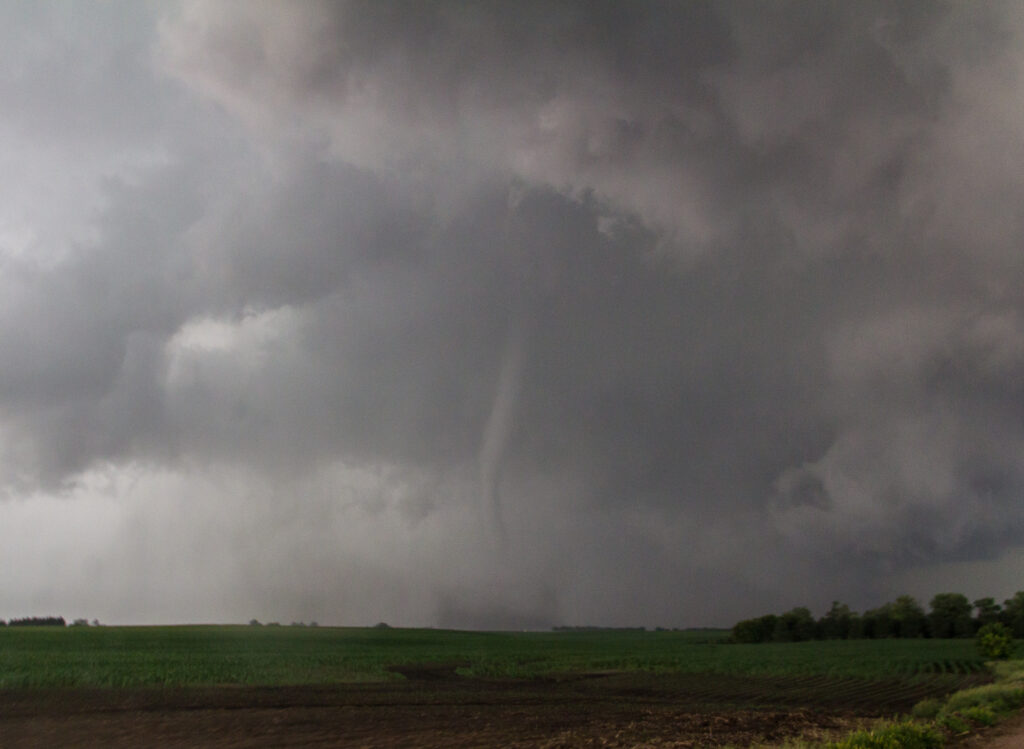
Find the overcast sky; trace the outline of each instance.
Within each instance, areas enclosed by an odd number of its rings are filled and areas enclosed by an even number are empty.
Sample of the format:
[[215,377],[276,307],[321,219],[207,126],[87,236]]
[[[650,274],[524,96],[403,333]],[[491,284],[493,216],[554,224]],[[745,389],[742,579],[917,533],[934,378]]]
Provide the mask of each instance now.
[[862,610],[908,592],[924,601],[948,589],[1003,599],[1024,586],[1024,12],[1019,2],[525,2],[118,2],[0,1],[0,444],[0,618],[56,614],[118,623],[266,621],[483,627],[545,627],[554,624],[730,626],[736,619],[807,604],[819,616],[835,598]]

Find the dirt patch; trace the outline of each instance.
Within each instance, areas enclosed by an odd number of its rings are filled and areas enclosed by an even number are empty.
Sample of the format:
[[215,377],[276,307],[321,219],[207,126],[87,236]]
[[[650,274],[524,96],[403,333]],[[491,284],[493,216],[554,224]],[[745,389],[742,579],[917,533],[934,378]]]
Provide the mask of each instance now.
[[0,692],[0,746],[14,748],[52,745],[70,747],[500,747],[691,747],[745,746],[803,736],[817,736],[852,727],[860,716],[850,711],[713,706],[688,700],[675,682],[646,678],[641,685],[597,677],[577,683],[547,682],[492,682],[461,679],[445,682],[431,677],[426,681],[397,681],[389,683],[319,687],[114,690],[20,690]]
[[423,680],[427,681],[448,680],[458,679],[457,669],[471,666],[467,660],[449,663],[400,664],[385,667],[385,671],[402,675],[409,680]]
[[1021,749],[1024,745],[1024,710],[1015,716],[1000,723],[994,727],[987,729],[983,729],[951,745],[957,749]]

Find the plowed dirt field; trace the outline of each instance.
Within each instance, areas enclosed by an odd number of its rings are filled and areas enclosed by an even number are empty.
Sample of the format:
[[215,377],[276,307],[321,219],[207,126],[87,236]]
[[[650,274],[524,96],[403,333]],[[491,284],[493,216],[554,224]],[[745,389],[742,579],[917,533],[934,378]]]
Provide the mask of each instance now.
[[911,683],[808,679],[757,679],[708,675],[578,674],[571,677],[531,681],[496,681],[465,679],[413,679],[372,684],[269,688],[231,687],[115,690],[80,689],[14,690],[0,692],[0,747],[411,747],[693,747],[742,746],[851,729],[861,720],[904,710],[922,695],[939,689],[924,682]]

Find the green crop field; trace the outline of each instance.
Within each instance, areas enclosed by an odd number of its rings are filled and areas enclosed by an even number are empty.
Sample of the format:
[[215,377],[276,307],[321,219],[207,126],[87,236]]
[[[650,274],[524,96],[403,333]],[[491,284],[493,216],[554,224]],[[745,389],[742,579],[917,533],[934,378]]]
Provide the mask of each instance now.
[[861,726],[861,721],[906,714],[922,700],[991,680],[971,640],[861,640],[739,645],[727,643],[727,632],[566,631],[562,632],[467,632],[421,629],[244,626],[180,626],[172,627],[0,627],[0,735],[13,746],[64,745],[87,736],[97,746],[178,744],[184,736],[194,746],[321,744],[325,736],[371,745],[546,746],[642,745],[737,746],[838,735]]
[[864,640],[742,645],[726,643],[726,632],[589,631],[514,633],[461,632],[426,629],[392,629],[219,626],[154,627],[0,628],[0,688],[67,686],[131,687],[142,686],[258,685],[322,684],[398,680],[403,678],[388,667],[416,664],[452,664],[462,676],[490,678],[559,678],[568,675],[611,671],[662,674],[715,674],[725,676],[888,680],[910,685],[925,682],[952,687],[983,677],[984,665],[970,640]]

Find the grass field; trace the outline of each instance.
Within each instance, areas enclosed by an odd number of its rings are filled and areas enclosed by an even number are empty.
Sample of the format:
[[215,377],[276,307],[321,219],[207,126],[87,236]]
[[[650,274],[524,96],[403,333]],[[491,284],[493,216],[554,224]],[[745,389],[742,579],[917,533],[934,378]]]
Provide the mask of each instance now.
[[970,640],[865,640],[743,645],[725,643],[726,632],[659,632],[625,631],[494,633],[415,629],[391,629],[215,626],[160,627],[0,628],[0,688],[75,686],[119,687],[160,686],[328,684],[402,679],[388,667],[430,663],[458,664],[459,675],[489,678],[529,678],[609,671],[642,672],[661,674],[712,674],[754,677],[816,677],[898,680],[909,685],[925,681],[954,688],[985,669]]

